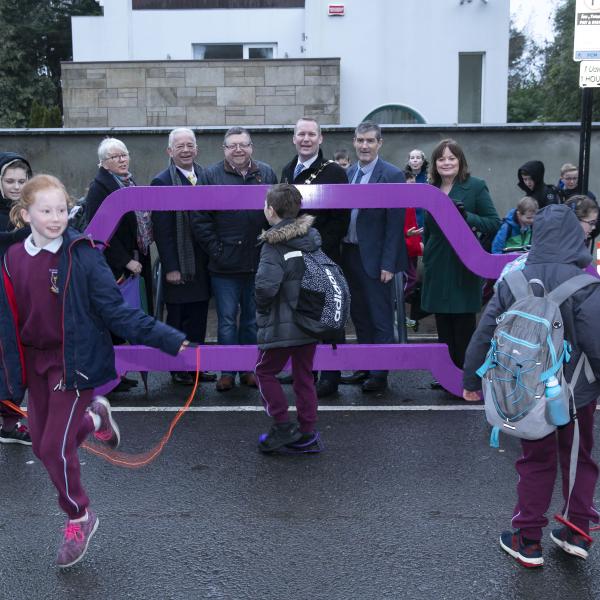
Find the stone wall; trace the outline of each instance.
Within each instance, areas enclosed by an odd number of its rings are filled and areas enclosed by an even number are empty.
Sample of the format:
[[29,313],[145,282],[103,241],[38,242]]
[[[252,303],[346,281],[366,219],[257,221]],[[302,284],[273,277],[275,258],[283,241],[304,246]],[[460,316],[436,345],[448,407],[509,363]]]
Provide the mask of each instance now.
[[340,59],[334,59],[161,61],[86,63],[62,62],[62,75],[64,127],[153,127],[168,126],[290,125],[303,115],[315,117],[323,124],[339,124]]
[[[529,160],[536,159],[545,162],[547,183],[556,183],[561,165],[566,162],[577,164],[579,148],[579,124],[572,123],[492,126],[452,126],[418,125],[384,126],[381,157],[401,167],[405,166],[410,149],[421,148],[429,157],[436,142],[448,137],[456,139],[465,151],[471,173],[487,182],[498,212],[503,216],[517,204],[523,193],[517,186],[517,168]],[[153,176],[167,167],[166,148],[169,128],[117,128],[90,130],[62,129],[0,130],[0,148],[21,153],[30,160],[34,173],[49,172],[61,178],[74,198],[83,195],[97,172],[97,147],[104,137],[113,136],[124,141],[131,153],[131,169],[138,185],[148,185]],[[255,158],[269,163],[279,177],[282,167],[295,156],[291,127],[263,127],[251,127]],[[200,165],[207,166],[223,159],[223,127],[207,127],[197,130]],[[347,148],[355,161],[352,145],[353,128],[327,125],[323,129],[325,157],[332,157],[334,151],[341,147]],[[592,131],[590,189],[600,197],[600,169],[594,168],[600,156],[600,123],[594,123]]]

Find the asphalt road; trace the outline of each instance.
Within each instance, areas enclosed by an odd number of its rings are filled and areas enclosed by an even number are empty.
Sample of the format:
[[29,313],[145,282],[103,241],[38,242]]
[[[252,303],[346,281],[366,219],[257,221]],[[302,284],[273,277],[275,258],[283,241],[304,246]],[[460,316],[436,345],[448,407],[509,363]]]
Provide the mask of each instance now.
[[[0,515],[0,599],[24,600],[61,599],[280,599],[284,600],[415,599],[599,599],[598,549],[584,562],[564,555],[545,535],[545,567],[534,572],[519,566],[500,549],[496,538],[510,525],[516,479],[513,464],[518,455],[517,443],[504,437],[500,451],[488,448],[488,430],[481,410],[461,410],[465,405],[441,391],[430,391],[428,373],[395,373],[390,390],[379,397],[363,396],[356,387],[344,386],[340,394],[324,404],[319,424],[327,450],[312,456],[265,456],[256,451],[257,435],[269,427],[256,391],[239,388],[228,394],[217,394],[209,383],[201,389],[193,405],[197,411],[185,415],[162,454],[148,467],[138,470],[120,469],[82,450],[83,477],[101,524],[82,563],[60,572],[53,564],[63,522],[48,476],[27,447],[1,446],[2,499]],[[123,433],[123,451],[134,454],[151,448],[161,438],[174,414],[165,409],[183,404],[187,389],[173,387],[164,375],[151,374],[149,396],[139,390],[112,398]]]

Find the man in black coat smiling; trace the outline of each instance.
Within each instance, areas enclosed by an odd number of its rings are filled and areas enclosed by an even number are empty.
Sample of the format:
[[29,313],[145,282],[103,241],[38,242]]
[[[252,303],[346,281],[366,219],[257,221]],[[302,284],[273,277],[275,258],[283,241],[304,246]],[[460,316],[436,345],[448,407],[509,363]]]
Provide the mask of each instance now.
[[[189,221],[189,213],[182,211],[158,211],[153,213],[154,235],[163,270],[164,297],[167,310],[167,323],[173,327],[185,332],[188,340],[201,344],[205,342],[210,289],[207,267],[208,257],[193,237]],[[200,179],[203,169],[195,162],[198,152],[194,131],[186,128],[176,128],[170,132],[167,151],[170,158],[168,168],[155,176],[151,183],[152,186],[178,186],[196,185]],[[173,372],[172,377],[174,382],[184,385],[192,385],[194,381],[193,374],[186,372]],[[202,381],[213,381],[217,378],[214,373],[205,372],[200,375]]]

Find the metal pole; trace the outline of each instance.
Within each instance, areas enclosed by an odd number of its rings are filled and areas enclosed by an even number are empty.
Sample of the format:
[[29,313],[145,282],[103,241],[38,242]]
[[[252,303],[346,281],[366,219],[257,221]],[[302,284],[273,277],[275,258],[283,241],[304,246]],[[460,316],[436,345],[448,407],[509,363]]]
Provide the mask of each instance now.
[[407,344],[406,318],[404,292],[404,272],[395,273],[394,280],[394,285],[396,300],[397,334],[399,344]]
[[591,88],[582,88],[581,118],[580,144],[579,161],[579,170],[578,193],[586,195],[588,191],[589,179],[590,150],[592,126],[593,92]]

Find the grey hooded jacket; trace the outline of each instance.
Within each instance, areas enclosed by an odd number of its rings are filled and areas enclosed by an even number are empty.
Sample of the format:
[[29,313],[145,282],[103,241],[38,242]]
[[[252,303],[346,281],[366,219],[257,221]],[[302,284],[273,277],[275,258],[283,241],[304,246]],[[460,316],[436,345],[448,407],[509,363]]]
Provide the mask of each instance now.
[[[585,244],[583,231],[574,213],[568,206],[552,204],[539,211],[534,219],[532,246],[523,272],[527,279],[537,278],[543,282],[547,291],[551,291],[563,282],[581,273],[583,269],[591,263],[592,257]],[[565,330],[564,338],[573,346],[572,358],[563,370],[569,381],[582,350],[586,354],[596,378],[600,380],[600,285],[590,285],[574,294],[560,306]],[[496,293],[489,303],[471,340],[466,355],[463,376],[463,388],[473,391],[481,389],[481,381],[475,372],[484,361],[496,324],[496,317],[509,308],[514,300],[507,284],[503,281],[498,284]],[[600,382],[589,384],[583,374],[579,379],[575,392],[576,407],[580,408],[595,400],[600,394]],[[534,284],[534,293],[539,288]]]
[[263,242],[255,284],[258,329],[257,336],[258,347],[262,349],[297,346],[316,343],[316,339],[310,336],[297,326],[294,319],[294,311],[297,305],[301,282],[304,271],[304,261],[302,256],[290,255],[295,251],[312,252],[321,247],[321,239],[317,230],[311,227],[316,217],[305,214],[296,219],[285,219],[262,234],[259,238]]

